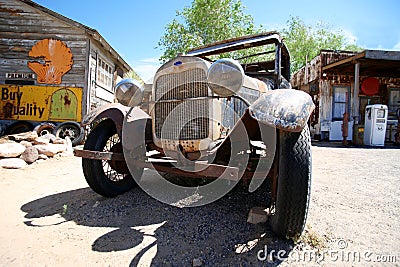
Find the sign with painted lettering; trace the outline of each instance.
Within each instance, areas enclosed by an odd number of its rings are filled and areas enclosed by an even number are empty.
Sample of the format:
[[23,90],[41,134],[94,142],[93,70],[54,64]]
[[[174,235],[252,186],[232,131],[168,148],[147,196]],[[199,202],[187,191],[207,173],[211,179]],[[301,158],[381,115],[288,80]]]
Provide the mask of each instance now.
[[6,73],[5,76],[6,79],[13,79],[24,80],[35,79],[36,77],[36,75],[32,73]]
[[27,85],[23,86],[9,85],[1,85],[0,98],[0,119],[7,120],[20,120],[43,121],[81,121],[82,113],[82,88],[68,87],[44,86],[33,86]]

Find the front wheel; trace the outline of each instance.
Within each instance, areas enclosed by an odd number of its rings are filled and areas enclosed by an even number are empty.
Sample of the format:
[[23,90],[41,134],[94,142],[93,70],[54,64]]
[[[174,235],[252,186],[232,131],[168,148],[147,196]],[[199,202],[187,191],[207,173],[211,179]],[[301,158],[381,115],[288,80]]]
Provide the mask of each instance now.
[[274,232],[279,236],[285,238],[291,238],[300,236],[304,228],[307,216],[310,196],[311,182],[311,148],[310,133],[307,126],[300,132],[289,132],[279,131],[278,151],[279,155],[279,167],[277,187],[276,192],[275,213],[270,219],[270,224]]
[[[133,177],[129,173],[128,167],[124,161],[100,160],[82,158],[82,165],[85,178],[90,187],[97,193],[106,197],[114,197],[127,191],[137,185]],[[121,141],[118,135],[113,121],[109,120],[103,120],[89,134],[84,146],[85,150],[110,152],[123,153]],[[138,169],[136,173],[132,174],[139,180],[143,172],[143,169]]]

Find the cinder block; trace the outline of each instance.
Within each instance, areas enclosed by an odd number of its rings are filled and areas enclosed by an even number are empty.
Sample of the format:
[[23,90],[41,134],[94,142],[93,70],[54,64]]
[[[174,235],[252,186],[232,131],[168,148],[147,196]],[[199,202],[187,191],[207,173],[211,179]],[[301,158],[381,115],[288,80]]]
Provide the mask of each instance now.
[[263,223],[267,222],[268,218],[268,213],[266,208],[264,207],[253,207],[249,212],[247,222],[253,224]]

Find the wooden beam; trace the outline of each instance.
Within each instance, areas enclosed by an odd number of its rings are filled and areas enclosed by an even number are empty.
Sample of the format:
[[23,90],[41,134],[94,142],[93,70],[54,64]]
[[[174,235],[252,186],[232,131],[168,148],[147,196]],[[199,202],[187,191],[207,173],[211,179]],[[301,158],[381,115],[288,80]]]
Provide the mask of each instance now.
[[322,68],[323,71],[333,68],[337,66],[342,65],[346,63],[356,63],[357,60],[361,58],[365,57],[366,50],[351,57],[335,62],[327,65]]

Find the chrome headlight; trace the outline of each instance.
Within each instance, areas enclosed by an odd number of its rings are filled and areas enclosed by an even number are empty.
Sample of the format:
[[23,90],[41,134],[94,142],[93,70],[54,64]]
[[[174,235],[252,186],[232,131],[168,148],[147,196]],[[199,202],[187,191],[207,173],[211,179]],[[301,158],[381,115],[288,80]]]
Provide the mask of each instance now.
[[115,94],[117,101],[123,105],[133,107],[138,105],[142,102],[143,98],[143,93],[144,89],[143,88],[138,81],[131,79],[122,79],[115,87]]
[[231,59],[219,59],[212,64],[209,69],[207,78],[209,86],[214,93],[222,97],[228,97],[233,95],[239,91],[243,85],[244,79],[244,71],[242,67],[238,61]]

